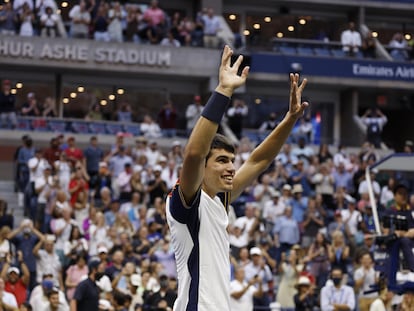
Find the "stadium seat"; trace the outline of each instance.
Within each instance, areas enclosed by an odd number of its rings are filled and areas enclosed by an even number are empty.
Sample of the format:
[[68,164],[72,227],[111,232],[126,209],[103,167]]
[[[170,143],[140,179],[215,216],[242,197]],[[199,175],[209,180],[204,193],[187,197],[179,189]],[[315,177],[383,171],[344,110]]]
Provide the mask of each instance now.
[[126,124],[128,125],[124,125],[124,132],[126,132],[132,134],[133,136],[137,136],[141,135],[140,128],[140,124]]
[[279,50],[282,54],[290,54],[288,55],[296,54],[297,52],[296,48],[295,47],[285,46],[281,46],[280,45]]
[[49,131],[48,124],[46,119],[38,118],[40,119],[33,119],[32,122],[32,126],[33,130],[37,131],[41,131],[44,132]]
[[315,55],[320,56],[330,56],[328,57],[332,56],[331,51],[330,53],[329,49],[325,48],[314,48],[314,51]]
[[50,120],[48,123],[50,130],[52,130],[54,132],[58,132],[62,133],[66,132],[66,127],[67,125],[65,121],[61,120]]
[[90,123],[89,126],[90,133],[97,134],[107,134],[106,129],[105,123]]
[[346,56],[344,51],[341,49],[332,49],[332,51],[331,51],[334,57],[344,57]]
[[314,54],[314,52],[312,48],[311,47],[303,46],[304,47],[299,47],[298,46],[297,51],[299,55],[308,56],[313,56]]
[[89,126],[87,122],[72,122],[71,127],[72,131],[76,133],[83,134],[89,134]]
[[123,132],[123,128],[122,124],[108,123],[109,124],[105,124],[106,130],[107,133],[110,134],[115,135],[120,132]]
[[18,119],[16,128],[20,130],[31,130],[31,121],[26,119]]

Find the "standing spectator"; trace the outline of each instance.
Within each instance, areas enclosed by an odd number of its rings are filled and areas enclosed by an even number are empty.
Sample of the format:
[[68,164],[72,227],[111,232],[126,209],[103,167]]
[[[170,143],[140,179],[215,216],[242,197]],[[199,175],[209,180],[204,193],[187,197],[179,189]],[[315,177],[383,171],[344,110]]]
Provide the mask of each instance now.
[[390,53],[392,57],[396,60],[407,60],[408,58],[408,44],[404,37],[402,33],[398,32],[396,33],[395,33],[392,39],[389,44],[389,46],[391,49]]
[[259,132],[263,133],[267,133],[273,130],[278,125],[279,121],[277,120],[277,116],[276,112],[271,112],[269,115],[268,119],[261,124],[259,128]]
[[58,176],[60,188],[67,194],[69,194],[69,183],[70,183],[72,167],[72,163],[67,160],[67,156],[65,152],[61,152],[59,160],[55,161],[53,165],[57,178]]
[[359,261],[360,267],[355,270],[354,272],[355,290],[358,295],[358,305],[360,311],[369,311],[370,306],[377,296],[377,293],[365,293],[370,291],[378,282],[378,277],[377,273],[374,269],[371,254],[365,253],[360,256]]
[[[107,7],[104,5],[100,5],[98,8],[97,13],[93,21],[94,33],[94,40],[97,41],[109,42],[110,38],[108,30],[109,20],[108,16]],[[98,105],[94,105],[98,107],[100,106]]]
[[17,257],[20,269],[15,266],[11,266],[11,260],[10,255],[7,262],[3,266],[1,273],[1,277],[5,282],[5,290],[10,293],[14,295],[19,306],[27,300],[27,292],[30,279],[30,273],[23,259],[23,253],[19,250]]
[[383,128],[388,120],[386,116],[382,113],[380,109],[377,108],[373,109],[368,109],[361,118],[362,122],[366,125],[366,140],[375,146],[375,148],[381,148],[382,139],[381,137]]
[[368,32],[362,41],[362,44],[361,49],[364,57],[367,58],[376,58],[376,39],[373,37],[372,32]]
[[186,113],[185,116],[187,121],[186,125],[187,129],[187,135],[190,135],[197,121],[201,115],[202,109],[203,111],[204,106],[202,105],[201,98],[199,95],[195,95],[193,99],[193,103],[189,105],[186,109]]
[[24,206],[24,194],[28,185],[30,177],[30,171],[28,165],[29,159],[34,158],[35,150],[33,146],[33,142],[30,136],[24,136],[23,142],[23,146],[20,147],[17,152],[17,163],[16,172],[17,178],[18,204],[19,208]]
[[70,181],[69,185],[70,201],[71,206],[74,206],[78,199],[79,194],[82,192],[87,196],[88,194],[89,186],[87,181],[84,177],[83,170],[82,172],[82,168],[79,164],[75,166],[75,171],[71,180]]
[[279,218],[275,225],[274,230],[273,228],[274,234],[278,236],[278,240],[280,243],[280,249],[281,253],[285,252],[292,248],[292,246],[299,243],[300,237],[299,227],[297,222],[292,216],[292,209],[290,206],[286,206],[284,215]]
[[141,133],[146,137],[149,138],[158,138],[162,136],[161,129],[159,125],[153,119],[150,115],[145,115],[141,124],[140,129]]
[[79,161],[83,162],[84,156],[82,150],[76,146],[76,141],[74,136],[70,136],[67,140],[68,146],[64,151],[66,153],[67,159],[67,160],[71,162],[72,166],[74,167],[77,162]]
[[84,151],[83,166],[85,167],[90,179],[90,185],[93,189],[97,180],[99,169],[99,164],[102,160],[104,156],[103,150],[98,146],[98,140],[96,136],[92,136],[90,139],[90,144]]
[[241,139],[242,135],[243,125],[243,121],[246,116],[247,116],[248,112],[248,108],[244,101],[240,99],[233,99],[232,107],[229,108],[226,114],[228,120],[228,124],[230,128],[235,135],[238,139]]
[[158,7],[158,0],[151,0],[150,6],[144,13],[143,20],[147,23],[148,27],[146,31],[146,37],[151,44],[157,44],[163,36],[164,29],[166,20],[165,21],[165,16],[166,16],[164,11]]
[[5,310],[18,310],[18,305],[16,299],[14,295],[5,290],[5,284],[4,279],[0,277],[0,299],[2,306]]
[[316,200],[312,196],[308,201],[307,209],[304,214],[304,220],[301,225],[303,232],[302,241],[301,246],[306,249],[315,242],[313,241],[317,235],[319,231],[324,225],[324,220],[322,216],[316,208]]
[[122,171],[124,171],[125,165],[127,163],[133,163],[132,158],[128,155],[126,153],[126,149],[124,145],[121,145],[116,149],[107,157],[109,161],[109,165],[112,177],[113,178],[117,178]]
[[127,122],[129,123],[133,121],[131,107],[128,102],[123,102],[121,105],[120,109],[117,111],[117,115],[116,117],[118,122]]
[[0,33],[4,35],[15,35],[16,33],[16,26],[19,20],[17,13],[13,10],[12,3],[13,2],[9,1],[3,4],[3,8],[0,12]]
[[86,7],[86,3],[85,0],[80,0],[79,4],[72,7],[69,13],[69,16],[71,20],[71,27],[70,29],[71,37],[76,38],[88,38],[89,32],[89,25],[91,21],[91,16],[89,12]]
[[353,288],[347,285],[343,285],[343,274],[340,268],[332,268],[331,275],[332,283],[328,283],[322,288],[320,296],[321,304],[320,303],[321,311],[344,310],[350,311],[354,310],[355,306],[355,296]]
[[[229,311],[249,311],[253,310],[253,297],[260,298],[263,294],[262,283],[260,277],[256,276],[245,282],[245,272],[243,267],[237,267],[235,271],[235,278],[230,284],[230,295],[231,293],[230,307],[231,307]],[[257,283],[257,287],[253,286]]]
[[80,282],[84,277],[88,275],[88,268],[86,264],[86,259],[83,253],[79,253],[76,257],[74,264],[70,265],[66,272],[65,284],[67,300],[71,301],[74,295],[76,288]]
[[343,47],[343,50],[347,56],[354,56],[359,52],[359,48],[361,47],[362,42],[360,33],[355,29],[355,23],[351,21],[348,25],[348,29],[344,30],[341,35],[341,43]]
[[110,22],[108,26],[108,31],[110,39],[110,41],[115,42],[123,42],[123,26],[126,25],[126,13],[121,5],[119,1],[114,1],[112,4],[112,8],[109,10],[108,15]]
[[131,163],[125,163],[124,167],[124,171],[122,171],[119,175],[116,180],[116,182],[119,188],[119,200],[121,204],[127,202],[131,200],[132,192],[131,182],[132,174],[132,167]]
[[35,94],[36,93],[31,92],[27,94],[27,102],[24,103],[21,109],[21,114],[24,116],[34,116],[32,117],[40,116],[40,111],[38,106],[37,101]]
[[45,117],[57,117],[56,107],[56,103],[55,99],[50,96],[47,96],[45,99],[43,104],[41,108],[41,115]]
[[34,35],[34,31],[33,24],[35,20],[35,16],[33,12],[33,8],[32,10],[26,1],[23,5],[22,12],[20,15],[20,30],[19,32],[20,36],[24,36],[31,37]]
[[96,283],[100,278],[100,272],[98,272],[98,268],[101,262],[94,260],[88,264],[88,277],[84,280],[79,283],[76,288],[74,294],[73,298],[70,302],[70,311],[86,311],[99,310],[99,295],[100,291]]
[[55,162],[59,160],[62,152],[59,147],[59,143],[57,138],[55,137],[50,140],[50,144],[49,148],[46,148],[43,153],[43,158],[48,161],[49,165],[52,166],[52,167],[54,171],[54,166]]
[[155,198],[159,197],[164,198],[164,197],[169,189],[167,186],[166,182],[162,179],[161,174],[162,169],[160,165],[155,165],[153,169],[153,177],[148,183],[147,187],[147,191],[149,195],[149,204],[152,205],[154,204]]
[[164,137],[175,137],[176,135],[176,128],[177,112],[171,100],[167,99],[164,105],[161,109],[158,114],[158,121]]
[[310,273],[314,276],[316,283],[316,287],[321,288],[326,284],[327,276],[330,270],[329,253],[329,246],[326,240],[325,235],[321,232],[317,232],[315,240],[311,245],[308,252],[309,268]]
[[219,46],[219,42],[218,33],[221,29],[219,17],[215,16],[214,11],[212,8],[208,8],[206,14],[205,13],[202,17],[202,21],[204,26],[204,47],[209,48],[218,48]]

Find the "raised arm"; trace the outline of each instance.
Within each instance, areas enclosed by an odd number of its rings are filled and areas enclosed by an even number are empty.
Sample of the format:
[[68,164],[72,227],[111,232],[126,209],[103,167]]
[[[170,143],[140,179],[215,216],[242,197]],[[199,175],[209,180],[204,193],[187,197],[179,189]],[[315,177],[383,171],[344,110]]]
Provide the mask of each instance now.
[[219,73],[219,83],[204,109],[200,118],[197,122],[189,138],[185,151],[183,162],[183,166],[180,179],[180,188],[186,203],[190,203],[194,198],[201,185],[204,173],[206,158],[209,152],[211,143],[217,131],[221,119],[225,112],[228,103],[235,89],[245,83],[249,71],[249,67],[244,68],[240,76],[237,73],[243,59],[240,55],[235,63],[231,66],[231,58],[233,51],[226,45],[223,51]]
[[258,147],[254,149],[250,156],[247,160],[236,173],[234,180],[234,185],[231,198],[234,200],[240,195],[244,188],[253,182],[271,163],[275,158],[284,144],[297,120],[302,117],[305,109],[308,105],[307,101],[302,103],[301,99],[302,93],[308,80],[305,79],[300,83],[298,74],[294,74],[290,73],[290,97],[289,110],[284,118],[279,124],[265,139]]

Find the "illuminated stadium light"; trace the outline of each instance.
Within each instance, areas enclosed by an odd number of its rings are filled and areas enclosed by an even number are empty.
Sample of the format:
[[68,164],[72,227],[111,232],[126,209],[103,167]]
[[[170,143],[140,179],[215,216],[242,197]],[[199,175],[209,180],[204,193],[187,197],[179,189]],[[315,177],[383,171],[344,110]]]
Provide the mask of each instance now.
[[229,16],[229,20],[233,20],[232,21],[236,20],[236,18],[237,18],[235,14],[230,14]]
[[115,95],[111,94],[108,96],[108,99],[112,101],[115,100],[116,96],[115,98]]
[[117,94],[122,95],[125,93],[124,89],[120,88],[117,90]]
[[256,98],[255,100],[255,104],[259,105],[260,103],[261,105],[261,99],[260,98]]
[[108,104],[107,100],[103,99],[100,101],[100,105],[105,106]]
[[61,3],[61,7],[64,8],[68,7],[68,2],[65,1]]
[[249,36],[250,35],[250,31],[246,29],[246,30],[243,31],[243,35],[245,36]]
[[85,88],[83,86],[79,86],[77,89],[78,92],[81,93],[85,91]]
[[375,31],[372,32],[372,37],[377,38],[378,37],[378,33]]
[[70,97],[74,99],[75,98],[77,97],[77,93],[73,92],[71,94],[70,92]]
[[13,89],[10,90],[11,95],[12,94],[16,94],[17,92],[17,90],[13,88]]
[[404,36],[406,40],[411,40],[412,36],[409,34],[405,34]]
[[294,26],[290,25],[290,27],[289,25],[287,29],[289,30],[287,31],[293,32],[295,30]]
[[23,83],[18,82],[17,84],[16,82],[16,87],[17,89],[21,89],[23,87]]
[[299,24],[304,25],[307,23],[306,19],[302,18],[299,20]]
[[264,21],[267,23],[271,22],[272,18],[271,20],[271,17],[267,16],[265,18],[264,16]]
[[68,104],[69,102],[69,98],[63,98],[62,102],[65,104]]
[[259,30],[261,27],[259,23],[255,23],[253,26],[254,29]]
[[284,34],[282,32],[278,32],[276,35],[276,37],[281,38],[283,38]]

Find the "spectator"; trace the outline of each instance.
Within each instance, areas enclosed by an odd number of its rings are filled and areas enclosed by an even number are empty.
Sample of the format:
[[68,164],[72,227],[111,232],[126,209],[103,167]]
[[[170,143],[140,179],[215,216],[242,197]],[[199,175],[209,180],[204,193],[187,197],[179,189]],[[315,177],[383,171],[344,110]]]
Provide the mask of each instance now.
[[0,12],[0,33],[4,35],[15,35],[16,33],[16,26],[19,20],[18,16],[16,11],[13,10],[12,3],[13,2],[9,1],[3,4],[3,8]]
[[80,282],[84,277],[88,275],[88,267],[86,264],[86,259],[83,253],[79,253],[76,257],[75,263],[69,266],[69,267],[66,271],[65,285],[66,291],[67,300],[71,301],[74,295],[76,288]]
[[366,253],[360,256],[359,261],[360,267],[355,270],[354,272],[355,290],[358,295],[358,306],[360,311],[370,311],[370,306],[377,296],[377,293],[369,293],[372,289],[379,281],[377,272],[374,270],[372,258],[370,253]]
[[330,247],[323,233],[320,230],[316,235],[315,240],[309,247],[308,256],[309,272],[314,276],[317,288],[321,288],[325,285],[330,268],[329,255],[329,249]]
[[80,227],[76,224],[71,226],[71,231],[68,240],[64,241],[64,254],[66,258],[66,264],[71,264],[76,263],[80,255],[85,256],[87,253],[89,248],[86,240],[82,235]]
[[27,94],[27,102],[24,103],[21,110],[21,114],[24,116],[31,116],[33,117],[40,116],[40,110],[38,106],[37,100],[35,94],[36,93],[31,92]]
[[304,215],[304,220],[301,224],[302,232],[302,241],[301,246],[306,249],[314,243],[314,240],[318,233],[320,229],[324,228],[324,221],[323,217],[319,212],[316,207],[316,199],[312,197],[309,198],[307,208]]
[[124,102],[121,104],[121,108],[117,111],[117,121],[122,122],[127,122],[129,123],[133,121],[132,118],[132,114],[131,107],[128,102]]
[[176,135],[176,121],[178,116],[177,113],[176,109],[173,104],[173,102],[169,99],[167,99],[165,103],[161,109],[158,114],[158,122],[164,137],[175,137]]
[[124,145],[121,145],[116,149],[111,152],[107,157],[105,162],[109,162],[109,167],[111,172],[112,178],[116,179],[123,170],[124,172],[125,164],[127,163],[131,163],[133,162],[131,157],[130,156],[126,154],[126,149]]
[[96,105],[93,105],[90,111],[89,111],[85,117],[85,121],[86,120],[100,121],[103,120],[103,115],[101,111],[100,105],[98,104],[94,104]]
[[175,38],[173,32],[170,30],[169,30],[164,38],[160,41],[160,45],[162,46],[175,47],[180,47],[181,45],[180,41],[176,39]]
[[5,290],[10,293],[14,295],[19,306],[26,301],[27,297],[27,292],[29,284],[30,278],[30,273],[23,259],[23,254],[20,250],[17,254],[17,260],[20,268],[11,265],[11,256],[9,256],[7,261],[3,266],[1,273],[1,277],[5,282]]
[[83,166],[85,167],[90,179],[90,184],[91,188],[95,188],[98,176],[100,164],[104,157],[103,151],[98,144],[98,140],[96,136],[92,136],[90,139],[90,144],[84,151]]
[[15,96],[11,92],[11,80],[2,80],[2,89],[0,93],[0,128],[8,127],[10,123],[12,128],[15,128],[17,123],[16,114],[15,100]]
[[126,7],[127,13],[126,19],[125,40],[127,42],[141,43],[140,42],[140,38],[137,31],[143,27],[142,18],[143,17],[141,9],[138,7],[132,6],[128,6]]
[[68,307],[67,303],[63,304],[61,303],[60,298],[60,291],[57,287],[53,287],[47,294],[47,302],[40,311],[69,311],[69,307]]
[[69,184],[70,202],[71,206],[75,206],[73,205],[78,201],[78,197],[81,192],[84,192],[84,196],[88,196],[89,186],[87,181],[84,177],[84,175],[82,167],[78,164],[75,168],[75,171],[72,178],[71,179]]
[[81,167],[83,161],[84,163],[84,156],[82,150],[76,146],[76,140],[74,136],[70,136],[67,140],[68,146],[69,147],[64,150],[65,154],[66,152],[67,160],[70,161],[72,166],[75,167],[75,166],[78,161],[82,162],[80,163]]
[[248,112],[248,108],[244,101],[240,99],[233,99],[233,101],[232,105],[227,111],[226,115],[228,120],[228,124],[230,128],[234,134],[238,139],[241,139],[242,135],[243,125],[243,119],[247,116]]
[[344,30],[341,35],[341,43],[343,47],[343,50],[347,56],[354,56],[358,53],[362,43],[361,40],[361,36],[359,32],[355,30],[355,23],[351,21],[348,25],[348,29]]
[[381,137],[383,128],[388,120],[386,116],[382,113],[380,109],[377,108],[373,109],[368,109],[361,118],[362,122],[366,125],[366,140],[375,146],[375,148],[381,148],[382,139]]
[[50,146],[44,150],[43,157],[44,159],[48,161],[49,165],[52,166],[53,172],[54,170],[54,166],[55,162],[59,160],[62,152],[59,147],[59,143],[57,138],[55,137],[50,140]]
[[218,17],[214,15],[214,11],[212,8],[208,8],[206,14],[205,13],[202,17],[202,21],[204,26],[204,47],[209,48],[218,48],[219,46],[219,41],[218,34],[221,29],[220,21],[219,21]]
[[361,49],[364,57],[367,58],[371,58],[375,59],[376,57],[376,39],[373,37],[372,32],[368,32],[362,41],[362,44]]
[[55,99],[49,96],[47,96],[44,101],[43,105],[41,108],[42,112],[41,113],[43,117],[57,117],[56,106],[56,104]]
[[396,60],[398,60],[403,61],[408,59],[408,44],[404,37],[402,33],[398,32],[394,34],[392,39],[389,44],[390,52],[391,56]]
[[18,305],[16,299],[14,295],[10,293],[5,290],[5,283],[3,278],[1,276],[0,278],[0,297],[2,305],[3,308],[7,310],[18,310]]
[[278,240],[280,244],[280,249],[281,253],[285,252],[292,248],[294,244],[298,244],[300,239],[300,235],[298,223],[292,216],[292,209],[290,206],[286,206],[284,215],[279,218],[275,225],[273,231]]
[[[108,30],[109,21],[107,9],[105,5],[99,5],[96,16],[95,17],[93,21],[94,31],[94,40],[98,41],[109,42],[110,38]],[[94,105],[98,107],[100,106],[98,105]]]
[[[242,311],[253,310],[253,297],[259,298],[263,295],[262,282],[259,276],[255,276],[247,281],[245,281],[245,272],[243,267],[237,267],[235,273],[235,278],[230,284],[230,295],[231,293],[230,307],[231,307],[229,311]],[[257,284],[257,287],[254,285]]]
[[156,123],[150,115],[145,115],[140,127],[140,130],[143,135],[148,138],[158,138],[162,136],[161,130],[160,126]]
[[313,310],[317,305],[314,294],[314,287],[310,280],[307,276],[300,276],[297,281],[296,286],[297,292],[294,297],[295,306],[295,310],[297,311],[304,310]]
[[67,160],[67,156],[65,152],[61,152],[60,155],[59,160],[55,161],[53,164],[54,169],[55,173],[59,180],[59,184],[61,189],[62,190],[67,194],[69,194],[69,185],[71,177],[72,167],[72,163]]
[[34,35],[34,31],[33,24],[35,20],[35,16],[32,9],[27,2],[24,2],[22,9],[22,13],[18,16],[20,16],[20,30],[19,32],[20,36],[24,36],[31,37]]
[[44,13],[40,16],[41,29],[41,33],[40,33],[42,37],[50,37],[52,38],[56,37],[57,33],[57,28],[59,20],[59,16],[55,13],[54,12],[52,7],[51,6],[47,6]]
[[331,247],[328,248],[329,254],[329,258],[331,265],[332,269],[336,268],[337,269],[341,269],[345,284],[347,281],[348,264],[350,263],[350,247],[346,244],[343,232],[338,230],[337,230],[332,233],[332,238]]
[[108,26],[108,31],[110,39],[110,41],[115,42],[123,42],[123,25],[126,25],[126,13],[121,5],[119,1],[114,1],[112,4],[112,8],[109,10],[108,15],[110,22]]
[[99,295],[100,291],[96,283],[100,278],[100,273],[98,273],[98,267],[100,262],[96,260],[92,260],[88,265],[88,277],[77,285],[73,298],[70,302],[70,307],[72,311],[85,311],[98,310],[99,302]]
[[80,0],[79,4],[73,6],[69,13],[69,16],[71,20],[71,25],[70,32],[72,38],[88,38],[89,34],[89,25],[91,21],[91,17],[89,12],[86,7],[86,3],[85,0]]
[[193,103],[188,106],[187,106],[185,115],[187,122],[186,126],[187,128],[187,133],[189,136],[191,132],[200,116],[204,106],[202,105],[201,98],[199,95],[195,95],[193,99]]
[[259,132],[263,133],[267,133],[274,129],[279,123],[278,119],[277,121],[277,116],[276,112],[271,112],[269,115],[268,119],[261,124],[259,128]]
[[322,288],[320,296],[321,304],[320,303],[321,311],[342,310],[354,310],[355,306],[355,296],[353,288],[347,285],[343,285],[343,274],[341,268],[333,268],[331,272],[331,277],[332,281],[328,283]]

